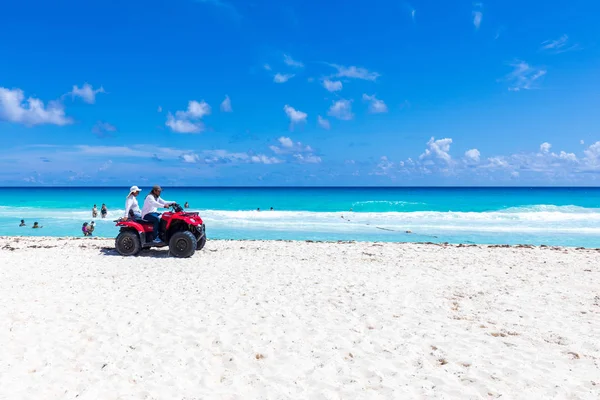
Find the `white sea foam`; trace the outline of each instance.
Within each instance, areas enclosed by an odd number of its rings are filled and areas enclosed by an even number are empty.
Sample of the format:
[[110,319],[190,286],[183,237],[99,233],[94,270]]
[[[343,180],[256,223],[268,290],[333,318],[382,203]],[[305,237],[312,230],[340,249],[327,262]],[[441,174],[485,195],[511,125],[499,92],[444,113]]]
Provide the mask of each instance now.
[[396,206],[419,205],[424,205],[427,203],[417,202],[403,201],[381,200],[371,200],[367,201],[360,201],[352,203],[352,206],[355,207],[365,205],[383,205]]
[[[298,211],[260,211],[199,210],[201,216],[207,225],[213,228],[247,230],[255,231],[260,230],[343,232],[382,228],[394,231],[415,230],[425,231],[502,232],[545,233],[600,234],[600,209],[571,206],[534,205],[490,212],[448,212],[426,211],[404,212],[320,212]],[[18,220],[22,218],[29,222],[35,220],[54,220],[57,224],[78,221],[87,221],[92,219],[89,210],[48,209],[0,206],[0,220]],[[106,219],[94,218],[103,223],[111,223],[115,219],[123,215],[123,209],[110,210]]]

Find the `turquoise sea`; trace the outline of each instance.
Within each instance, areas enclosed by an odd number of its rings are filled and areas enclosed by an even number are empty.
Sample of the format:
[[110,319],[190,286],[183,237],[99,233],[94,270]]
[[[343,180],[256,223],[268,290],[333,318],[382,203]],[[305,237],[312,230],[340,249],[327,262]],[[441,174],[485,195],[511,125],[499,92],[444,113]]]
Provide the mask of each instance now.
[[[191,210],[199,211],[206,224],[209,239],[261,239],[334,240],[518,244],[522,243],[573,246],[600,247],[600,188],[175,188],[164,188],[163,198],[181,203],[189,202]],[[107,220],[97,219],[96,237],[114,237],[117,233],[113,220],[122,215],[128,188],[56,188],[0,188],[0,235],[55,236],[81,236],[81,224],[92,220],[91,211],[93,205],[107,204],[109,212]],[[140,207],[148,188],[140,185],[143,191],[140,197]],[[36,231],[30,227],[36,221],[44,226]],[[20,219],[25,219],[28,227],[18,227]]]

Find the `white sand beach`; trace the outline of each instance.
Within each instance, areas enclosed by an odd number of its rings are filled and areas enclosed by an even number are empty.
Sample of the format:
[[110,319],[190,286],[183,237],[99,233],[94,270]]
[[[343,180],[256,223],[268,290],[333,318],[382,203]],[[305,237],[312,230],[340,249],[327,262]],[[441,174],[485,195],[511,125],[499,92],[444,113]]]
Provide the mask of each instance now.
[[325,243],[258,241],[211,241],[190,259],[169,258],[166,250],[143,251],[139,257],[123,258],[115,254],[113,239],[0,238],[0,398],[5,399],[365,399],[411,399],[415,398],[600,399],[600,250],[564,248],[466,247],[421,244]]

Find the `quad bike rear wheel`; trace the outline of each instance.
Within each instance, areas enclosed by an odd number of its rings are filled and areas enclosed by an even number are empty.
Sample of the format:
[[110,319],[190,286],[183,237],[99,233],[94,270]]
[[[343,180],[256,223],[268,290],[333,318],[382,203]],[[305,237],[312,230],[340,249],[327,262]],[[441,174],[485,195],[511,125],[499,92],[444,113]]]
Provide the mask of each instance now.
[[169,251],[175,256],[181,258],[186,258],[190,257],[195,253],[197,246],[197,241],[195,236],[191,232],[187,231],[181,231],[174,233],[169,241]]
[[130,230],[126,230],[120,232],[115,241],[115,247],[118,253],[123,256],[133,256],[139,253],[141,249],[141,245],[139,235],[135,232]]

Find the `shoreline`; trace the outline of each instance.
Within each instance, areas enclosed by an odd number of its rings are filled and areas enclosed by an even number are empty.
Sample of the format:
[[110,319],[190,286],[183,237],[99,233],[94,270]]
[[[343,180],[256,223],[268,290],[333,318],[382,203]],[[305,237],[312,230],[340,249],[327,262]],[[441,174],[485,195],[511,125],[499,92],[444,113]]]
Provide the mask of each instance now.
[[[425,242],[395,241],[397,242],[379,241],[335,240],[304,240],[282,239],[210,239],[209,237],[207,242],[247,242],[302,243],[333,244],[365,244],[388,245],[415,245],[445,247],[466,248],[506,248],[529,249],[566,250],[583,251],[596,251],[600,252],[600,247],[565,246],[522,244],[487,244],[465,243],[435,242]],[[18,242],[22,240],[56,240],[60,241],[71,240],[96,241],[113,241],[114,243],[115,238],[96,237],[66,236],[57,237],[51,236],[0,236],[0,241],[7,240],[14,240]]]
[[600,397],[600,250],[412,244],[408,243],[241,241],[209,240],[204,249],[188,259],[169,258],[167,249],[149,249],[132,258],[117,255],[113,239],[0,237],[0,343],[0,398],[88,399],[209,398],[498,398],[558,398],[591,399]]

